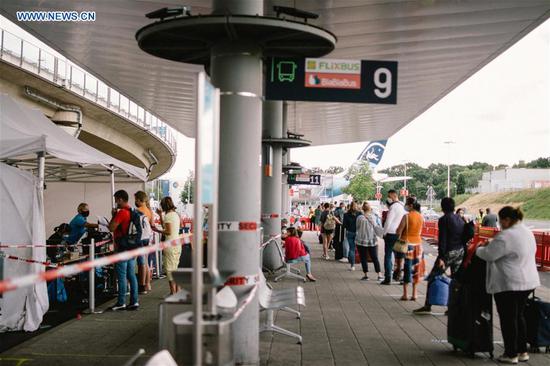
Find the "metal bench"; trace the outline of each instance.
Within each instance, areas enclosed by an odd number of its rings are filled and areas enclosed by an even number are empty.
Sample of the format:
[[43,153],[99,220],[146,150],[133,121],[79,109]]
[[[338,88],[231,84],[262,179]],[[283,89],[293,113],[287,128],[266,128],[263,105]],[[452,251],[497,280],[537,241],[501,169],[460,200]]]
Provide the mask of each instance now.
[[305,297],[303,288],[299,286],[294,288],[276,289],[271,289],[262,273],[260,277],[259,289],[258,293],[259,303],[261,310],[266,312],[266,319],[264,323],[260,325],[260,332],[264,332],[268,331],[277,333],[295,338],[298,340],[298,344],[302,344],[302,336],[298,334],[280,327],[274,324],[274,312],[280,310],[295,314],[299,320],[301,316],[300,312],[290,307],[293,306],[300,305],[305,306]]

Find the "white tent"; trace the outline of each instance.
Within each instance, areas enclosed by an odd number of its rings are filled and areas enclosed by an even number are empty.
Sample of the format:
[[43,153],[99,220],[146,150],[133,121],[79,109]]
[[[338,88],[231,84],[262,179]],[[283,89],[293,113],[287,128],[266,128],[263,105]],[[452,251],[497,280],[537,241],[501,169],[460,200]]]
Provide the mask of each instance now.
[[[42,196],[37,177],[25,171],[0,163],[0,243],[45,243],[45,235]],[[43,316],[48,308],[48,298],[45,282],[5,293],[0,300],[0,331],[13,330],[20,330],[33,331],[39,328]],[[3,266],[4,271],[0,274],[0,278],[17,277],[43,271],[45,267],[35,264],[30,264],[17,261],[7,260]],[[44,261],[46,260],[46,252],[45,248],[8,249],[2,250],[7,254]]]
[[65,132],[44,116],[42,112],[24,107],[5,94],[0,94],[0,160],[24,169],[35,168],[37,163],[36,154],[45,152],[46,162],[46,180],[76,181],[81,180],[94,176],[109,176],[111,165],[115,168],[118,175],[136,178],[142,181],[146,180],[146,173],[144,169],[125,163],[99,151]]
[[[33,110],[22,106],[7,95],[0,93],[0,243],[11,244],[36,244],[45,243],[43,188],[45,181],[67,181],[80,182],[99,177],[113,182],[115,173],[121,177],[128,179],[144,181],[146,177],[145,170],[120,161],[85,144],[58,127],[37,110]],[[6,293],[0,300],[0,331],[13,330],[35,331],[39,326],[48,307],[46,283]],[[43,266],[6,260],[0,278],[12,278],[45,270]],[[45,248],[33,248],[26,249],[7,249],[2,251],[17,256],[42,261],[46,259]]]

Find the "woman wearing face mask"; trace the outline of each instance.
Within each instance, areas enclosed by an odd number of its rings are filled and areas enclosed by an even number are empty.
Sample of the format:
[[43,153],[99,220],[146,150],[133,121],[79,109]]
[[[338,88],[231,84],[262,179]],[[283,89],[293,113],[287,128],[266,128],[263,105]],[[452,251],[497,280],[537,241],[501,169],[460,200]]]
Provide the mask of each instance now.
[[424,276],[425,266],[423,255],[421,233],[423,222],[423,218],[420,212],[420,204],[416,202],[413,197],[408,197],[405,206],[407,213],[403,218],[396,232],[399,238],[408,244],[408,250],[405,256],[403,286],[403,293],[401,300],[405,301],[408,300],[407,289],[409,283],[412,283],[412,295],[409,300],[414,301],[417,299],[417,286]]
[[90,223],[87,222],[87,218],[89,215],[89,208],[87,203],[80,203],[77,208],[77,215],[73,218],[69,224],[70,230],[70,234],[66,240],[68,244],[76,244],[83,235],[87,230],[87,228],[98,228],[98,224]]
[[520,208],[514,208],[509,205],[501,209],[498,214],[502,230],[487,246],[477,248],[476,255],[487,262],[486,288],[488,293],[493,294],[499,315],[504,343],[504,354],[497,360],[503,363],[516,364],[520,361],[524,362],[529,360],[526,342],[526,325],[524,315],[524,311],[528,296],[536,287],[540,286],[540,281],[535,262],[536,242],[533,234],[522,222],[523,214]]

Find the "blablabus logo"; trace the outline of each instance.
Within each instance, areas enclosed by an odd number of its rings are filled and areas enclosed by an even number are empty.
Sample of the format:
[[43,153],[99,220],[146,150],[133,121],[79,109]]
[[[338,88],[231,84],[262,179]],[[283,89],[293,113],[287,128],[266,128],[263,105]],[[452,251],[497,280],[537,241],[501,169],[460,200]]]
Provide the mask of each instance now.
[[361,60],[355,60],[318,59],[305,59],[306,64],[305,87],[318,88],[349,89],[361,89]]

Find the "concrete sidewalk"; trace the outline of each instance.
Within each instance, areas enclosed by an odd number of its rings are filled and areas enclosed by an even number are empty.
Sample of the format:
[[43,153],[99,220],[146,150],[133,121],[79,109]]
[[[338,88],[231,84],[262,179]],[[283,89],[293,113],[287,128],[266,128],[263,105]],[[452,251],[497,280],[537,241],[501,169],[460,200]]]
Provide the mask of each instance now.
[[[297,320],[292,314],[280,312],[275,319],[277,325],[302,334],[303,345],[296,345],[295,340],[288,337],[263,333],[260,338],[261,365],[322,365],[419,366],[430,365],[467,366],[496,364],[485,355],[479,355],[473,359],[460,352],[453,352],[451,346],[446,343],[446,318],[443,314],[444,308],[434,306],[434,315],[417,316],[410,314],[413,309],[420,306],[424,300],[425,283],[420,286],[421,297],[415,302],[400,302],[401,286],[381,286],[374,280],[365,282],[359,280],[362,275],[359,264],[355,272],[348,271],[349,265],[332,260],[328,261],[319,259],[322,250],[313,233],[305,232],[304,237],[311,245],[313,257],[312,269],[318,281],[314,283],[303,283],[289,279],[282,279],[275,287],[303,286],[306,294],[306,307],[302,309],[302,320]],[[67,322],[1,354],[0,366],[43,365],[69,366],[104,365],[122,365],[141,348],[146,349],[146,355],[141,357],[136,364],[143,365],[157,350],[158,304],[169,291],[166,279],[153,282],[154,288],[152,292],[140,297],[140,309],[134,312],[126,311],[89,315]],[[527,365],[540,366],[550,365],[550,354],[534,354]],[[502,354],[501,333],[495,320],[495,355]],[[537,295],[550,302],[550,292],[548,288],[537,289]],[[429,269],[434,257],[427,255]]]

